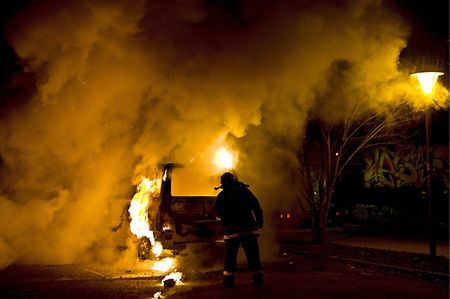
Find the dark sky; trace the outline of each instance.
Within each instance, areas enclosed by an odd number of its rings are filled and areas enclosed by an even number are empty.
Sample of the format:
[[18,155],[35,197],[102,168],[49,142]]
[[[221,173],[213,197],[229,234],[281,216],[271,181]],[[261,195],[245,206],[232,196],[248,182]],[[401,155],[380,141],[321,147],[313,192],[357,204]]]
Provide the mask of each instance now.
[[[420,65],[423,59],[435,61],[439,58],[439,66],[448,74],[448,57],[449,50],[448,46],[449,34],[449,3],[445,0],[419,1],[400,0],[396,0],[392,3],[395,8],[407,21],[411,27],[411,35],[407,47],[402,55],[405,64],[416,64]],[[0,36],[0,84],[3,94],[5,85],[12,73],[18,71],[17,59],[13,51],[8,45],[3,34]],[[0,5],[0,22],[3,32],[4,26],[12,16],[26,5],[27,0],[16,0],[14,1],[2,1]],[[236,13],[239,1],[227,1],[215,0],[208,2],[223,3],[229,7],[231,13]]]
[[[400,55],[400,66],[409,70],[421,70],[429,65],[436,66],[446,74],[441,78],[442,82],[448,82],[449,64],[449,5],[447,0],[422,1],[396,0],[392,2],[384,1],[394,8],[406,21],[410,28],[410,35],[407,46]],[[28,0],[17,0],[15,1],[2,1],[0,5],[0,22],[2,29],[0,39],[0,117],[29,98],[30,93],[34,92],[35,79],[33,73],[25,73],[13,48],[8,45],[3,31],[9,20],[19,11],[27,5]],[[211,0],[206,2],[210,5],[216,5],[224,7],[233,15],[239,14],[239,1],[231,1]]]
[[[26,2],[25,0],[20,0],[16,1],[2,1],[0,5],[0,24],[2,30],[0,36],[0,118],[5,111],[8,111],[10,106],[15,104],[18,99],[23,99],[27,98],[27,93],[30,89],[28,85],[32,84],[33,79],[25,76],[22,71],[18,58],[14,51],[7,41],[4,34],[4,28],[7,23],[14,14],[25,6]],[[13,78],[18,78],[16,83]]]
[[[422,1],[396,0],[392,2],[387,1],[406,21],[410,28],[410,35],[407,46],[400,55],[400,66],[410,70],[422,70],[430,66],[437,66],[439,70],[444,71],[445,75],[440,79],[444,82],[448,82],[449,66],[449,5],[447,0]],[[14,50],[8,43],[4,34],[4,29],[10,19],[19,11],[27,5],[28,0],[17,0],[13,1],[2,1],[0,5],[0,23],[2,30],[0,37],[0,118],[13,107],[28,99],[30,94],[34,91],[35,78],[32,73],[25,73]],[[231,1],[211,0],[206,2],[212,5],[220,5],[228,8],[230,14],[239,14],[239,1]]]
[[449,50],[448,46],[449,38],[449,4],[447,0],[424,1],[419,1],[397,0],[399,11],[409,23],[411,27],[411,35],[408,42],[408,46],[404,54],[410,61],[425,59],[423,57],[440,58],[440,66],[448,75],[448,56]]

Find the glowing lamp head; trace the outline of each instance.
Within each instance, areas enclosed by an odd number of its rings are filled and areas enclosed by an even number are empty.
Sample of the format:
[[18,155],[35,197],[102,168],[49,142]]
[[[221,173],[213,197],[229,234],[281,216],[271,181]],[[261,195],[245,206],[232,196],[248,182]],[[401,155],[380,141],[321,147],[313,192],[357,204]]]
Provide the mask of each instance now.
[[413,77],[417,79],[423,91],[426,95],[431,95],[431,94],[439,76],[443,75],[443,73],[441,72],[418,72],[420,73],[415,73],[411,75]]

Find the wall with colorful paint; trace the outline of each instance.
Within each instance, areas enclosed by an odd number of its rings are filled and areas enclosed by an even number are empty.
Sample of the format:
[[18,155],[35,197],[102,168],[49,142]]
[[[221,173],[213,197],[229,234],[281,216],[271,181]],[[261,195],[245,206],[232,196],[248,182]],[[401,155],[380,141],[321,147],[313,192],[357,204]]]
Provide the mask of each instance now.
[[[364,159],[366,163],[364,174],[364,184],[366,188],[373,187],[387,187],[396,188],[406,186],[414,186],[419,188],[425,186],[426,177],[425,164],[425,148],[422,146],[410,146],[393,150],[386,147],[375,148],[364,153]],[[448,189],[449,187],[449,146],[437,144],[430,148],[432,160],[433,178]]]

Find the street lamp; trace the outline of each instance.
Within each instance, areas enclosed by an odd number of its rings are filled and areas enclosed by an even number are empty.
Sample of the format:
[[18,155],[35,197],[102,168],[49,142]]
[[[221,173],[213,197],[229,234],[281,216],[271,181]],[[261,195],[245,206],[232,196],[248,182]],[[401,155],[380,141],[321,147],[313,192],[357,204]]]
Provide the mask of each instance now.
[[[435,258],[436,254],[436,240],[434,232],[433,202],[432,199],[431,189],[432,170],[430,160],[430,116],[431,108],[428,104],[425,111],[425,120],[426,142],[426,181],[427,189],[428,213],[429,246],[430,256]],[[420,85],[422,90],[427,97],[431,98],[432,93],[435,85],[439,76],[444,74],[441,72],[421,72],[410,75],[415,78],[416,78]]]
[[420,85],[425,95],[430,96],[431,96],[434,87],[437,81],[438,77],[444,74],[443,72],[420,72],[410,75],[415,78],[416,78]]

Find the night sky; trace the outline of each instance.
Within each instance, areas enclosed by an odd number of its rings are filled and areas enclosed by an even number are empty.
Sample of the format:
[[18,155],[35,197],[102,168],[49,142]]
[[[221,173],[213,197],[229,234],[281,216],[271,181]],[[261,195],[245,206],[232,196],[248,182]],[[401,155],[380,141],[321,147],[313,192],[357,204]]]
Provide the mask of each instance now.
[[[420,64],[420,61],[427,57],[439,58],[440,67],[448,72],[449,9],[448,1],[443,0],[423,1],[395,0],[392,4],[395,8],[397,12],[403,16],[411,27],[411,33],[407,47],[404,51],[402,58],[407,61],[405,63],[414,64],[412,63]],[[2,33],[0,41],[1,66],[2,65],[0,81],[3,90],[4,86],[11,75],[20,69],[18,65],[18,59],[13,50],[5,39],[5,37]],[[0,16],[2,29],[16,12],[24,8],[28,1],[26,0],[18,0],[14,1],[5,1],[0,4]],[[232,13],[238,13],[239,9],[239,1],[218,1],[204,1],[220,5],[224,5]],[[2,101],[6,101],[5,100],[2,94]]]
[[[445,72],[443,79],[444,82],[448,82],[449,64],[449,5],[447,0],[421,1],[395,0],[390,2],[386,1],[403,17],[410,27],[410,34],[407,46],[403,51],[401,55],[401,62],[408,67],[412,66],[420,69],[424,63],[433,65],[437,65],[439,69]],[[0,36],[0,63],[1,67],[0,80],[0,87],[2,92],[0,96],[1,110],[0,116],[5,112],[5,106],[15,105],[10,101],[20,101],[28,95],[27,91],[21,89],[29,89],[33,82],[34,78],[23,74],[23,67],[13,48],[9,44],[6,39],[4,33],[5,27],[10,19],[19,11],[23,9],[29,1],[25,0],[18,0],[14,1],[5,1],[0,4],[0,22],[2,29],[2,33]],[[222,6],[228,10],[230,14],[239,14],[239,1],[228,1],[212,0],[203,2]],[[64,1],[58,1],[57,2],[64,3]],[[334,1],[337,2],[346,2],[344,1]]]

